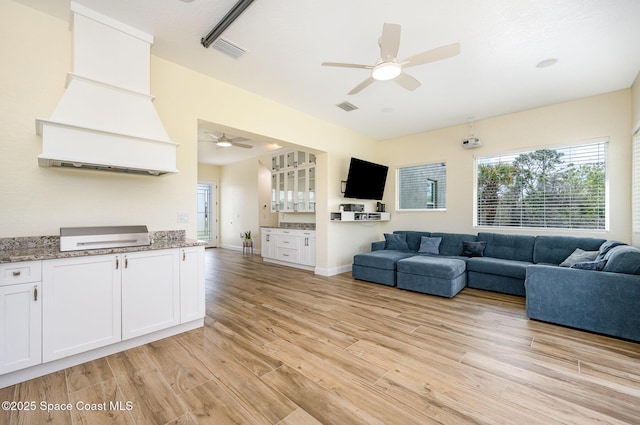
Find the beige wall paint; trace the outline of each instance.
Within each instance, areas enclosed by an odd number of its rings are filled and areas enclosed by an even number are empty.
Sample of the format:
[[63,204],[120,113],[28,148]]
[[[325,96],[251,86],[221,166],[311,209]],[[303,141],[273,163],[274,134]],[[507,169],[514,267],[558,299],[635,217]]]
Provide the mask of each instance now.
[[[68,23],[41,13],[12,1],[2,0],[0,4],[0,54],[4,61],[0,69],[0,217],[0,237],[58,234],[60,227],[77,226],[131,224],[147,224],[151,230],[184,229],[195,235],[195,227],[177,223],[177,211],[191,211],[191,199],[182,188],[187,187],[193,179],[190,165],[189,147],[181,146],[177,165],[183,172],[176,175],[158,177],[125,175],[114,173],[100,173],[83,170],[67,170],[38,167],[36,156],[42,152],[42,139],[35,134],[35,117],[48,118],[63,94],[65,77],[71,66],[71,36]],[[185,141],[175,138],[180,144]]]
[[632,94],[632,121],[634,130],[640,130],[640,71],[636,77],[634,82],[631,88]]
[[[465,150],[460,145],[461,140],[468,136],[468,125],[462,125],[414,135],[381,143],[378,154],[391,168],[384,199],[393,215],[392,222],[384,226],[384,230],[407,229],[473,233],[490,230],[473,228],[473,207],[474,157],[498,153],[575,144],[591,139],[605,136],[610,138],[608,153],[608,177],[610,192],[610,230],[606,232],[587,232],[532,229],[501,229],[502,232],[533,234],[581,234],[621,240],[627,242],[631,240],[630,192],[631,170],[630,152],[631,146],[631,90],[622,90],[611,93],[492,118],[475,122],[475,134],[482,142],[481,148]],[[395,201],[395,168],[399,166],[441,161],[447,162],[447,210],[443,212],[393,212]]]

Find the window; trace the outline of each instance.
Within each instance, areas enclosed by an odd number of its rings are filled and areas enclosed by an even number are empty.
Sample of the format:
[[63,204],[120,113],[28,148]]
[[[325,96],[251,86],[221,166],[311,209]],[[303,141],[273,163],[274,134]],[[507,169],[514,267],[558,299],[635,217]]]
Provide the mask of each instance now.
[[446,209],[446,163],[435,163],[406,167],[398,168],[397,172],[398,190],[398,198],[397,200],[398,210],[421,210],[442,209]]
[[606,206],[606,155],[608,140],[603,140],[583,145],[554,149],[543,149],[515,154],[496,155],[478,158],[476,162],[476,225],[491,227],[532,227],[582,229],[607,229]]

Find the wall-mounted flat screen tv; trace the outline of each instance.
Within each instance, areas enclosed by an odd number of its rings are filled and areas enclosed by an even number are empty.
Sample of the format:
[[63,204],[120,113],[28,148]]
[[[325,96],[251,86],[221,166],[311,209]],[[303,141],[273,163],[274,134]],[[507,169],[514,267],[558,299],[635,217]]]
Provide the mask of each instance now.
[[348,198],[378,200],[382,200],[388,171],[388,167],[383,165],[373,163],[356,158],[351,158],[348,176],[345,187],[344,197]]

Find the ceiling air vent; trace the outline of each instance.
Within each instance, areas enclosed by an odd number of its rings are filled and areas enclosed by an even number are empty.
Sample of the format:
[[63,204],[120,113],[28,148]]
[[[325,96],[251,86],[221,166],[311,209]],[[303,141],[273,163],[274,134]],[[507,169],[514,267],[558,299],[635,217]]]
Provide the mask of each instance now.
[[354,105],[349,102],[346,101],[336,105],[338,107],[344,110],[345,111],[349,112],[360,108]]
[[243,55],[246,51],[246,50],[234,44],[229,41],[222,38],[218,38],[212,45],[212,47],[221,52],[229,56],[237,59]]

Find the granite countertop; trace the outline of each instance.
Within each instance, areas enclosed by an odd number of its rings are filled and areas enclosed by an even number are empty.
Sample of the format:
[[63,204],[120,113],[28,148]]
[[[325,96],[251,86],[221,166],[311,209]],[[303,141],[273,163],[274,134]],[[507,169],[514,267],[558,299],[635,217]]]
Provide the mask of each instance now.
[[152,241],[151,245],[128,247],[60,252],[59,247],[59,236],[20,237],[12,238],[0,238],[0,264],[25,261],[43,260],[109,254],[113,254],[188,247],[205,245],[204,241],[186,239],[184,230],[179,231],[164,231],[150,232],[150,237]]
[[285,229],[304,230],[311,230],[315,231],[316,229],[316,224],[314,223],[288,223],[284,222],[277,226],[261,226],[261,228]]

